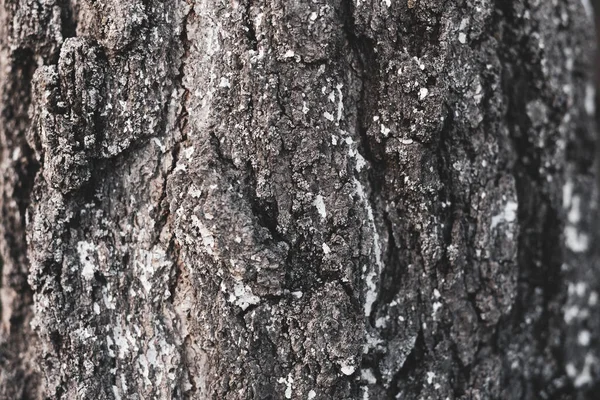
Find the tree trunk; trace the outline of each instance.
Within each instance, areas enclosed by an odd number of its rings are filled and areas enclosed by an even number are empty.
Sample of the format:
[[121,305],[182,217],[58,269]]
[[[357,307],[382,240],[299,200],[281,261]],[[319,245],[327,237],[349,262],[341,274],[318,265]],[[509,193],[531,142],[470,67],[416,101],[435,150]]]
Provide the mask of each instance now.
[[0,150],[1,262],[0,399],[592,399],[600,381],[600,272],[595,152],[592,25],[588,1],[418,0],[0,0]]

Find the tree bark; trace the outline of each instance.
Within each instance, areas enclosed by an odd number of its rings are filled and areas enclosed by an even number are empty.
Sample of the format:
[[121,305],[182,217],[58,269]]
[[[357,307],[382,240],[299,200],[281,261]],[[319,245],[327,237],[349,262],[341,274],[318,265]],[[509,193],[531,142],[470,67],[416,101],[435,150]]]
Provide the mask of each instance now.
[[592,17],[588,1],[488,0],[187,0],[0,0],[0,154],[1,260],[0,399],[592,399],[600,381],[600,335],[597,185],[595,148]]

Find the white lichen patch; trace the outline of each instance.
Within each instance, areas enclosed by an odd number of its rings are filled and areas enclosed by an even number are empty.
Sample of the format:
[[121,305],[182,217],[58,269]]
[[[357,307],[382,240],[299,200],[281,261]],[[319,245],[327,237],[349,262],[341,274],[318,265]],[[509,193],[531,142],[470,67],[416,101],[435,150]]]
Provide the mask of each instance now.
[[201,197],[202,193],[201,189],[199,189],[196,185],[192,184],[188,189],[188,196],[189,194],[192,198],[196,199]]
[[383,135],[383,136],[387,137],[389,135],[390,131],[390,129],[388,128],[383,124],[380,125],[380,130]]
[[592,370],[595,366],[597,362],[596,358],[591,354],[586,354],[584,361],[584,365],[582,369],[579,373],[575,370],[567,371],[568,373],[571,372],[573,381],[573,385],[578,388],[587,385],[593,381]]
[[139,369],[141,372],[142,377],[144,377],[145,384],[147,387],[152,385],[152,383],[149,379],[150,367],[149,369],[148,361],[145,354],[140,354],[137,360]]
[[579,307],[575,306],[573,306],[565,309],[564,315],[564,319],[567,324],[569,324],[572,320],[576,318],[579,313]]
[[91,328],[87,327],[83,328],[80,328],[76,329],[73,333],[76,338],[82,341],[86,341],[86,340],[91,338],[94,337],[94,333]]
[[576,227],[572,226],[566,226],[564,229],[565,243],[568,248],[575,253],[579,253],[587,251],[589,247],[589,239],[588,235],[584,233],[579,231]]
[[112,293],[111,292],[111,284],[107,282],[107,285],[103,287],[102,292],[103,300],[105,307],[109,310],[113,310],[116,308],[115,299]]
[[591,335],[590,331],[583,329],[585,330],[581,330],[578,334],[578,344],[585,347],[589,346],[589,345],[591,341]]
[[191,219],[192,227],[197,228],[199,232],[202,239],[202,243],[207,253],[213,255],[214,253],[215,239],[212,233],[205,225],[196,215],[192,215]]
[[316,195],[313,204],[317,210],[318,213],[323,220],[326,219],[327,215],[326,207],[324,201],[324,199],[322,195]]
[[166,148],[164,144],[157,138],[153,138],[152,140],[155,145],[160,149],[161,153],[165,153],[166,152]]
[[[175,380],[175,375],[171,373],[165,374],[164,365],[164,359],[170,359],[176,352],[175,346],[169,343],[163,337],[160,339],[153,338],[146,344],[146,351],[138,356],[137,360],[139,369],[144,380],[146,387],[149,387],[153,385],[159,385],[164,378],[166,377],[171,380]],[[151,367],[154,371],[153,382],[149,379]],[[139,350],[133,349],[137,352]]]
[[496,228],[499,224],[504,223],[511,223],[515,221],[517,215],[516,213],[518,209],[518,204],[513,201],[508,201],[505,206],[502,212],[497,215],[492,217],[491,226],[492,230]]
[[574,364],[572,363],[568,363],[565,368],[567,374],[570,378],[574,378],[577,374],[577,370]]
[[573,193],[574,186],[572,181],[568,181],[564,184],[562,192],[563,196],[562,201],[563,199],[563,206],[564,208],[568,208],[570,206]]
[[591,116],[595,115],[595,100],[596,98],[595,87],[593,84],[589,83],[586,85],[585,100],[585,109],[587,114]]
[[355,159],[355,169],[357,172],[361,172],[363,168],[368,164],[365,159],[358,151],[357,146],[354,142],[351,137],[346,137],[345,142],[348,146],[348,157]]
[[285,394],[284,392],[285,398],[290,399],[292,398],[292,394],[293,384],[294,381],[290,373],[287,378],[283,377],[282,377],[278,379],[278,383],[284,384],[286,385]]
[[335,92],[333,91],[329,94],[328,99],[331,103],[335,103]]
[[375,327],[378,328],[384,328],[387,324],[388,319],[389,317],[385,316],[387,317],[381,317],[376,319],[375,323]]
[[93,258],[96,251],[95,244],[84,241],[79,241],[77,244],[77,250],[79,258],[79,261],[82,267],[81,274],[85,279],[89,281],[93,279],[96,267],[93,261]]
[[369,400],[370,398],[369,393],[369,389],[368,387],[364,387],[362,388],[363,392],[362,400]]
[[239,282],[235,282],[232,294],[231,292],[228,301],[235,304],[241,308],[242,310],[246,310],[250,305],[257,305],[260,301],[260,297],[254,295],[250,287]]
[[428,371],[427,374],[427,383],[431,385],[436,377],[436,374],[434,372],[430,371]]
[[592,291],[589,296],[588,301],[588,305],[593,306],[595,306],[598,302],[598,294],[596,291]]
[[357,151],[355,154],[355,161],[356,159],[355,169],[358,173],[359,172],[366,166],[366,161],[362,155]]
[[343,94],[341,90],[343,86],[343,84],[339,84],[335,87],[338,93],[337,116],[337,121],[338,125],[339,123],[343,117],[343,112],[344,108],[343,101]]
[[375,264],[374,268],[371,266],[364,266],[363,271],[363,277],[366,287],[364,311],[365,311],[365,316],[370,316],[373,304],[377,298],[379,277],[383,268],[383,263],[381,259],[381,250],[382,252],[380,237],[375,222],[374,213],[363,187],[359,180],[354,177],[353,180],[355,191],[363,205],[365,209],[373,237],[373,247],[372,247],[375,259]]
[[122,398],[118,387],[114,385],[112,385],[112,389],[113,395],[115,398],[115,400],[121,400]]
[[347,360],[340,362],[340,369],[343,374],[347,376],[353,375],[356,370],[356,366],[355,366],[353,361],[351,360]]
[[367,368],[362,370],[361,371],[361,379],[369,384],[375,384],[377,383],[377,379],[374,374],[371,368]]
[[579,281],[581,282],[575,283],[569,283],[568,288],[568,294],[570,295],[574,295],[575,293],[578,297],[582,297],[585,295],[587,288],[587,284],[584,282]]
[[118,351],[117,357],[120,359],[124,359],[131,351],[131,346],[136,346],[136,341],[128,330],[123,330],[119,323],[113,327],[113,341]]
[[363,278],[366,285],[367,289],[365,296],[365,304],[364,308],[365,312],[365,316],[370,316],[372,311],[372,307],[377,298],[377,294],[378,292],[377,288],[378,280],[377,281],[378,276],[375,270],[370,270],[367,274],[363,274]]
[[140,250],[135,253],[133,260],[133,264],[138,271],[139,280],[144,288],[146,294],[150,293],[154,281],[153,277],[158,270],[163,268],[170,267],[172,263],[169,258],[165,250],[158,245],[149,250]]
[[567,224],[564,229],[564,238],[566,247],[575,253],[579,253],[587,251],[589,247],[589,236],[580,230],[577,226],[581,219],[581,200],[579,196],[574,194],[574,185],[572,181],[567,181],[563,187],[563,207],[567,213]]
[[219,84],[219,87],[224,88],[230,88],[231,86],[231,85],[228,79],[224,77],[221,77]]
[[568,324],[575,320],[582,320],[586,319],[589,315],[589,310],[584,308],[585,309],[581,309],[578,305],[573,305],[565,308],[563,317],[565,322]]
[[577,224],[581,219],[580,204],[581,200],[579,196],[572,196],[571,202],[571,206],[568,213],[567,218],[568,216],[568,222],[573,224]]
[[594,15],[594,8],[590,0],[581,0],[581,2],[585,10],[587,16],[591,19],[593,19]]
[[195,150],[196,149],[192,146],[188,147],[185,147],[182,152],[183,155],[188,161],[191,160],[193,153],[194,155]]
[[113,358],[115,357],[114,348],[114,342],[110,336],[106,336],[106,344],[108,352],[109,357]]

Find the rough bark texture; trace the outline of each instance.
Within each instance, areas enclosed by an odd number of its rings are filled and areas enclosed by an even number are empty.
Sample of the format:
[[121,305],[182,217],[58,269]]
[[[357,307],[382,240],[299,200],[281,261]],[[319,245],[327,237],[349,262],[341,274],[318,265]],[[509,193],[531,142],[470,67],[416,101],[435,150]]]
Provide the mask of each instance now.
[[593,37],[589,4],[573,0],[375,0],[0,0],[0,150],[1,262],[0,399],[592,399],[600,381],[600,282],[592,79]]

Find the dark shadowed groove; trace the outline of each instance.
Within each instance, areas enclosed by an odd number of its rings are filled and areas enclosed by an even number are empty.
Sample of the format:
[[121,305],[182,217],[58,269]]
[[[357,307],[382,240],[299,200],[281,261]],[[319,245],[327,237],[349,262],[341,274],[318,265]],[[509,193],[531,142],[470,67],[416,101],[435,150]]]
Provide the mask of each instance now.
[[246,36],[251,49],[254,51],[256,51],[258,47],[258,42],[256,34],[256,30],[253,22],[252,13],[252,9],[254,0],[246,0],[245,6],[244,23],[246,31]]
[[[188,141],[189,121],[188,103],[190,96],[190,92],[184,84],[185,70],[192,43],[188,36],[188,26],[196,16],[193,5],[190,5],[190,9],[183,19],[181,32],[178,45],[183,48],[178,74],[174,78],[174,87],[182,90],[179,113],[176,118],[175,128],[178,132],[179,136],[171,151],[172,159],[168,170],[163,179],[161,195],[159,201],[159,221],[156,232],[156,243],[160,240],[161,233],[167,224],[172,224],[172,218],[168,187],[170,179],[175,170],[181,154],[183,144]],[[169,299],[173,306],[175,302],[175,295],[178,291],[178,287],[184,276],[184,266],[180,256],[180,245],[176,240],[175,234],[171,225],[168,244],[165,252],[172,262],[168,285],[171,295]],[[190,374],[190,367],[188,359],[185,353],[190,341],[188,335],[181,337],[182,346],[179,350],[181,356],[182,374],[179,378],[181,382],[184,376],[192,384],[191,388],[185,392],[181,384],[176,388],[175,393],[180,399],[192,398],[193,394],[198,390],[194,380],[189,378]],[[162,132],[166,135],[170,134],[165,127]]]
[[[353,0],[345,0],[343,4],[344,29],[348,45],[352,53],[354,62],[350,67],[359,69],[354,71],[361,85],[357,109],[356,133],[359,139],[359,150],[369,165],[366,174],[367,183],[365,187],[368,202],[373,211],[376,225],[372,229],[381,229],[380,236],[387,239],[385,254],[381,255],[383,265],[379,271],[377,295],[372,307],[371,315],[365,321],[367,332],[375,326],[375,320],[379,309],[392,301],[401,289],[407,272],[407,268],[394,234],[394,225],[385,207],[386,202],[396,195],[386,190],[386,176],[391,168],[388,164],[390,157],[385,151],[387,138],[374,138],[368,132],[373,122],[373,116],[377,113],[382,75],[381,62],[376,50],[377,45],[376,40],[359,31],[355,25]],[[380,368],[385,353],[380,351],[371,351],[362,355],[361,369],[370,369],[377,379],[381,397],[388,399],[396,399],[397,394],[408,388],[410,393],[416,393],[421,384],[423,372],[420,366],[423,360],[425,346],[423,332],[419,329],[415,344],[401,367],[394,375],[389,383],[384,382]],[[388,336],[383,332],[378,332],[384,340]]]
[[397,400],[400,393],[407,391],[412,394],[417,395],[422,384],[424,372],[420,366],[424,358],[424,350],[426,347],[423,337],[422,331],[419,332],[413,348],[402,366],[393,377],[386,391],[387,400]]
[[[375,219],[381,217],[387,220],[387,215],[379,205],[384,194],[384,181],[387,168],[384,150],[385,143],[375,144],[375,141],[370,139],[367,132],[378,104],[378,89],[380,77],[379,61],[375,51],[375,41],[357,31],[354,19],[354,0],[344,0],[342,9],[343,27],[347,42],[359,69],[356,73],[361,85],[360,94],[357,106],[357,120],[355,129],[359,139],[359,148],[370,166],[367,171],[368,184],[366,188],[367,200],[373,210]],[[375,311],[381,303],[382,285],[379,284],[378,296],[373,305],[370,324],[374,324]],[[387,268],[394,268],[390,265],[384,265],[381,273],[382,277]],[[394,240],[392,235],[389,240]],[[394,256],[388,254],[388,258]]]
[[[29,122],[27,112],[28,106],[31,100],[31,80],[37,65],[32,51],[28,49],[16,49],[12,55],[12,63],[11,80],[14,86],[9,94],[10,98],[15,100],[21,110],[16,110],[10,107],[2,109],[2,120],[11,121],[18,130],[11,132],[11,137],[6,137],[11,143],[6,144],[19,148],[21,155],[15,163],[13,167],[18,178],[14,198],[18,206],[20,215],[20,231],[24,232],[26,210],[30,201],[30,195],[33,184],[33,180],[39,168],[38,164],[33,154],[33,150],[29,147],[25,139],[25,132],[28,128]],[[16,245],[11,247],[11,255],[13,259],[18,259],[27,250]]]
[[77,30],[76,12],[73,7],[73,0],[58,0],[58,4],[60,8],[61,12],[61,17],[62,35],[64,39],[77,36],[76,32]]

